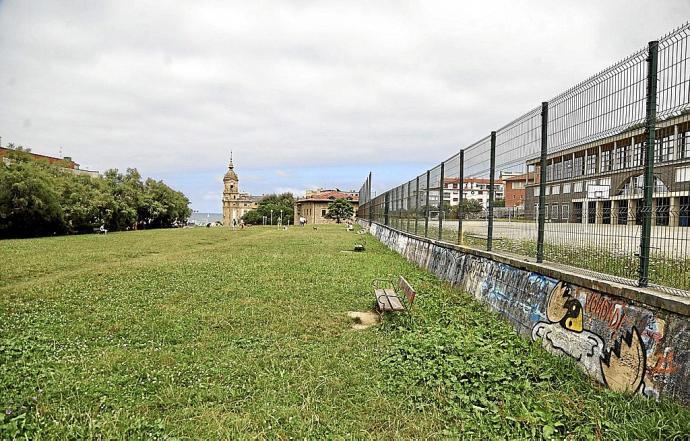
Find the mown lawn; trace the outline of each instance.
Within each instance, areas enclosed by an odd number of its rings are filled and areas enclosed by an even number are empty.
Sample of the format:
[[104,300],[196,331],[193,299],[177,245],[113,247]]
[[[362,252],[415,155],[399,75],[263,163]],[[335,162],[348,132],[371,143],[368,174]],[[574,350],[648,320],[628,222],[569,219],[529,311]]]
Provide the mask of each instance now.
[[[338,227],[275,229],[254,227],[240,231],[207,228],[134,232],[0,242],[0,439],[19,437],[35,439],[95,438],[100,439],[377,438],[464,438],[683,439],[690,437],[690,411],[679,405],[615,394],[592,383],[566,359],[556,359],[522,338],[468,296],[452,290],[369,238],[366,253],[341,252],[352,248],[355,236]],[[372,278],[403,273],[420,292],[412,319],[386,316],[384,325],[362,331],[351,330],[346,311],[370,311],[374,301],[369,288]]]

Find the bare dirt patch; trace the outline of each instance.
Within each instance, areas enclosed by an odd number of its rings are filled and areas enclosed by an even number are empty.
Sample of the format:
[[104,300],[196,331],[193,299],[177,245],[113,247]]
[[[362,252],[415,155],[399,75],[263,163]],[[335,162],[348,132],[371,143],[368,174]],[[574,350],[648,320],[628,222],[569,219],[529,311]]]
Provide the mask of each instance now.
[[372,312],[366,312],[348,311],[347,315],[351,319],[353,323],[351,327],[356,330],[363,330],[380,323],[380,317],[378,313]]

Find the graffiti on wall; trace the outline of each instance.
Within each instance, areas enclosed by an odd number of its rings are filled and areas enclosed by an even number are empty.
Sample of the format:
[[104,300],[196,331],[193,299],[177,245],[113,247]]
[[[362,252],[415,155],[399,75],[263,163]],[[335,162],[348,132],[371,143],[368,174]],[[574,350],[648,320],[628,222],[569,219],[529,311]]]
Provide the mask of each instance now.
[[687,317],[566,283],[540,274],[412,237],[376,224],[367,225],[371,234],[384,244],[418,266],[474,296],[511,323],[519,333],[541,343],[549,352],[573,358],[584,371],[613,390],[640,393],[650,397],[669,395],[690,405],[690,321]]
[[[546,306],[546,321],[537,322],[532,329],[532,338],[536,340],[541,339],[543,347],[553,354],[570,356],[576,360],[585,371],[602,383],[619,392],[644,392],[644,377],[646,369],[646,355],[645,346],[636,325],[626,330],[615,340],[612,346],[607,345],[602,336],[584,326],[584,313],[587,300],[579,291],[562,282],[558,282],[549,295]],[[616,313],[606,312],[606,320],[613,320],[620,328],[622,309],[612,308]]]

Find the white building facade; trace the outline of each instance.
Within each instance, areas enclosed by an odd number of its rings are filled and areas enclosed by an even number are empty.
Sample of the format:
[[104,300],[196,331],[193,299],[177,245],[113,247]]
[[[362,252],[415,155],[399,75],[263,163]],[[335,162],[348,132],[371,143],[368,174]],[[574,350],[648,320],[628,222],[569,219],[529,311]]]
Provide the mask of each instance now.
[[[489,194],[490,180],[486,178],[480,178],[470,177],[464,179],[462,185],[463,199],[468,200],[478,200],[484,209],[488,209],[489,203]],[[460,198],[460,180],[457,178],[448,178],[444,180],[443,197],[445,202],[449,203],[450,206],[458,206]],[[494,199],[505,199],[505,190],[503,181],[496,180],[494,184]]]

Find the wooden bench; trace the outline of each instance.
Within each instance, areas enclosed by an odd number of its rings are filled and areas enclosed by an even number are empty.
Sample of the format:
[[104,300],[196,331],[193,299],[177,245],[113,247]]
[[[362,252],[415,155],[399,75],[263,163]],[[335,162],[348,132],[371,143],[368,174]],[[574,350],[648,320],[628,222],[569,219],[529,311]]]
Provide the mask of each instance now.
[[107,233],[107,229],[102,229],[99,227],[94,227],[93,229],[93,233],[98,234],[105,234]]
[[416,296],[416,292],[404,277],[400,276],[396,285],[392,280],[384,279],[375,279],[372,283],[377,304],[377,310],[380,312],[393,312],[410,311]]
[[360,236],[359,238],[355,240],[354,247],[354,251],[357,252],[361,252],[365,251],[366,241],[365,237],[364,236]]

